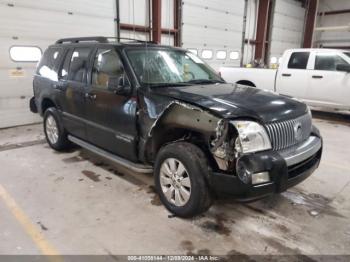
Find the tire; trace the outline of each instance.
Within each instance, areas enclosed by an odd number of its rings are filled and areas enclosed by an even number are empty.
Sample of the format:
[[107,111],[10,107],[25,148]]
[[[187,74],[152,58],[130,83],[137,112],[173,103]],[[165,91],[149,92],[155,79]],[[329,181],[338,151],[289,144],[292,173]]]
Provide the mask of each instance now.
[[210,173],[210,169],[205,154],[196,146],[190,143],[184,142],[176,142],[178,143],[169,144],[161,148],[157,156],[154,172],[155,185],[161,201],[166,208],[172,213],[177,216],[186,218],[195,216],[208,210],[212,202],[206,179]]
[[57,151],[62,151],[67,149],[71,147],[72,145],[70,141],[69,141],[67,137],[67,133],[64,128],[60,120],[57,109],[53,107],[51,107],[46,110],[44,114],[44,119],[43,123],[44,131],[47,142],[51,148],[52,148]]

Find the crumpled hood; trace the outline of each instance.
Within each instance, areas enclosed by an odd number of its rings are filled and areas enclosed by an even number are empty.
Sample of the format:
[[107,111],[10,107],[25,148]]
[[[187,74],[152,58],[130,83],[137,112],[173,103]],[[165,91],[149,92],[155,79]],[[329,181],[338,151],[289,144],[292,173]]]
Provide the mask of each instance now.
[[307,112],[307,106],[297,100],[271,92],[235,84],[214,84],[210,85],[201,85],[155,88],[151,92],[164,96],[166,96],[207,109],[224,118],[244,117],[257,119],[265,123],[276,121],[280,121],[295,118],[304,114]]

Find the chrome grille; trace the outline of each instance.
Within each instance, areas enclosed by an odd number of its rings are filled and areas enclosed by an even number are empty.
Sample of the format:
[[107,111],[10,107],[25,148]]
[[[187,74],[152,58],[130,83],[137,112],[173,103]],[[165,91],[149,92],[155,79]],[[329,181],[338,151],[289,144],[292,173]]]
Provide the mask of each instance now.
[[280,150],[297,144],[307,139],[310,135],[312,126],[312,122],[311,117],[308,113],[302,116],[295,119],[290,120],[271,123],[266,125],[266,128],[272,144],[273,150]]

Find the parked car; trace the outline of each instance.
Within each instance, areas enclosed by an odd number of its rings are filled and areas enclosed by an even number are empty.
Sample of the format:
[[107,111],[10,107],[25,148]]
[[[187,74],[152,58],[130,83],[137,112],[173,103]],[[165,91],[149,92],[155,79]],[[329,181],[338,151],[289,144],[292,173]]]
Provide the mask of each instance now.
[[180,217],[190,217],[208,210],[214,196],[229,195],[242,200],[255,200],[274,193],[281,192],[307,178],[319,165],[322,152],[322,141],[319,131],[312,125],[311,114],[306,105],[298,101],[254,88],[227,83],[199,58],[187,50],[138,41],[119,43],[102,37],[61,39],[46,50],[39,64],[33,82],[34,94],[30,104],[31,111],[40,113],[44,117],[43,125],[48,144],[55,150],[63,150],[74,143],[138,172],[154,172],[155,185],[162,202],[169,211]]
[[265,89],[273,91],[300,99],[309,105],[323,111],[339,111],[345,113],[350,113],[350,51],[337,50],[333,49],[292,49],[284,52],[278,69],[238,68],[232,68],[224,67],[220,69],[222,77],[227,81],[233,83],[240,83],[261,89]]

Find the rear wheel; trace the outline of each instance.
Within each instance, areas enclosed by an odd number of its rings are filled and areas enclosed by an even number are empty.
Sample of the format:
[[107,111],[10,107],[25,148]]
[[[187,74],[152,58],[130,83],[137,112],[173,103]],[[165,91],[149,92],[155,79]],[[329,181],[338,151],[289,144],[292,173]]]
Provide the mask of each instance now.
[[161,200],[162,202],[169,211],[180,217],[192,217],[205,211],[211,206],[211,198],[206,181],[206,177],[209,173],[209,170],[206,157],[202,151],[196,146],[192,144],[184,142],[180,142],[167,145],[162,148],[158,154],[155,166],[155,184]]
[[44,131],[46,138],[47,141],[51,148],[56,149],[54,150],[61,151],[67,149],[72,145],[68,139],[67,138],[67,134],[63,127],[62,122],[61,124],[60,119],[57,111],[56,108],[52,107],[46,110],[44,114]]

